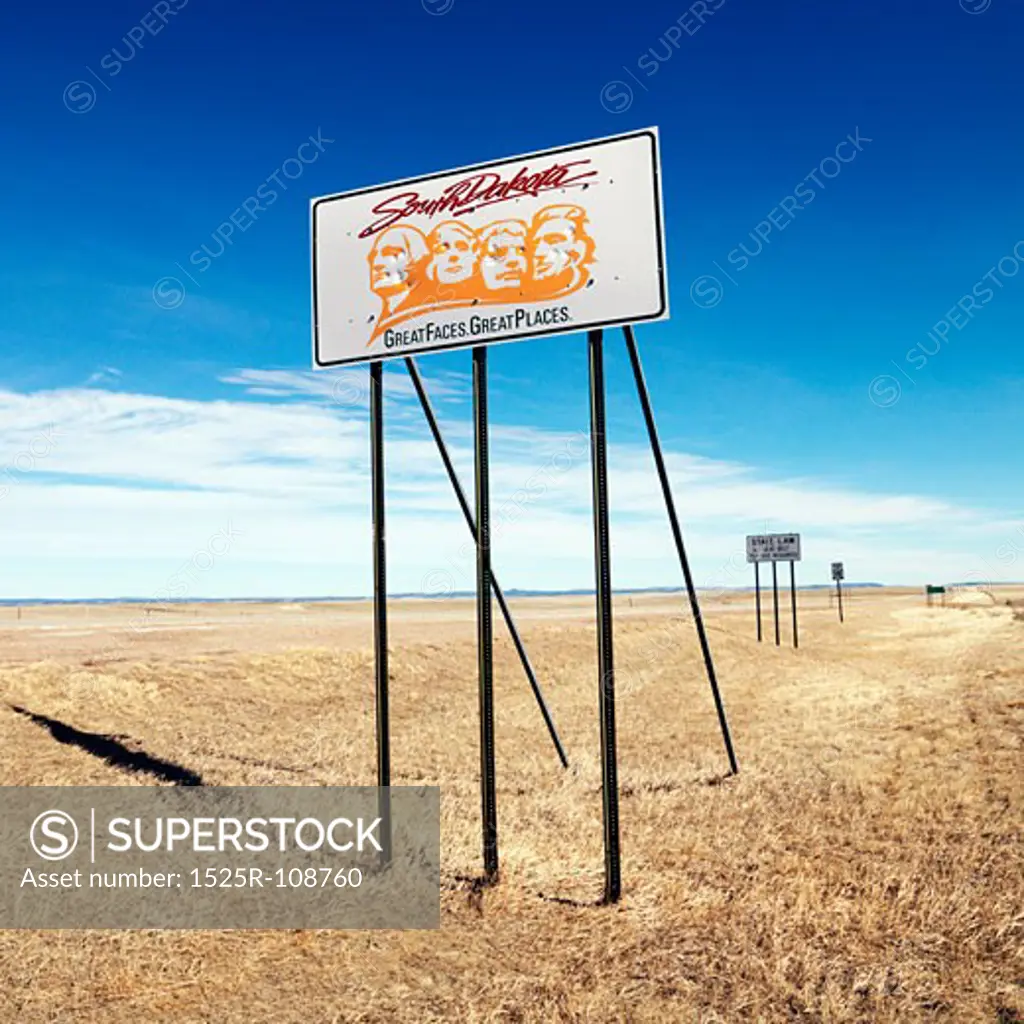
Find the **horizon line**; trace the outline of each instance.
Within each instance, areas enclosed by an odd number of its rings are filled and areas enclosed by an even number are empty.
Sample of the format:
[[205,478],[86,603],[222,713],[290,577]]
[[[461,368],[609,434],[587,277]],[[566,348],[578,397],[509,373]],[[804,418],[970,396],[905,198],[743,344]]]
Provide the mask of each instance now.
[[[129,596],[107,597],[36,597],[0,598],[0,607],[64,604],[119,604],[164,605],[270,603],[333,603],[371,601],[372,594],[360,595],[338,595],[296,596],[280,595],[216,597],[179,597],[169,598]],[[540,597],[595,596],[593,588],[576,588],[547,590],[510,588],[504,591],[506,596]],[[422,592],[390,592],[386,595],[388,600],[456,600],[476,597],[476,591],[455,591],[447,594],[430,594]],[[613,588],[613,595],[674,594],[686,593],[685,585],[676,587]],[[864,582],[843,581],[844,589],[876,588],[881,589],[923,589],[927,584]],[[1024,581],[966,581],[952,584],[928,584],[964,588],[1023,586]],[[754,593],[754,586],[730,587],[698,587],[696,593]],[[827,583],[798,585],[797,590],[833,590],[834,582]],[[762,585],[762,593],[771,589]]]

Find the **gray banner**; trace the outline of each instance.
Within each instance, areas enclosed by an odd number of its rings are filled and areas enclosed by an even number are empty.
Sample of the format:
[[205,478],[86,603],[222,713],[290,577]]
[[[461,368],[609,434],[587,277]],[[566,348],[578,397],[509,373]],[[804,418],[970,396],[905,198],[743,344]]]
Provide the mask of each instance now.
[[340,929],[426,929],[439,927],[440,799],[438,787],[376,789],[372,787],[139,787],[0,787],[0,929],[262,929],[285,928]]

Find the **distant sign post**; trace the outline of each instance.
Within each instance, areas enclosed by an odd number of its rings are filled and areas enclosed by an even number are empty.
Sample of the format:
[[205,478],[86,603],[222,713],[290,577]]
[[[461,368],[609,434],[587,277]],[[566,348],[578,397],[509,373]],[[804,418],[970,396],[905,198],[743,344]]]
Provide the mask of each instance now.
[[797,600],[795,574],[795,560],[790,560],[790,578],[791,600],[793,639],[793,644],[794,648],[798,648],[799,644],[798,636],[797,615]]
[[772,571],[773,597],[773,605],[775,640],[776,647],[780,646],[780,623],[778,593],[777,562],[772,561],[771,565]]
[[784,534],[750,535],[746,537],[746,549],[747,561],[755,566],[755,592],[758,640],[761,641],[761,621],[759,567],[760,562],[768,562],[772,563],[773,605],[776,646],[780,645],[780,632],[777,567],[779,561],[788,561],[790,565],[793,633],[793,642],[796,649],[799,645],[797,618],[797,605],[795,575],[795,563],[801,560],[801,542],[799,534]]
[[757,623],[757,642],[762,642],[762,623],[761,598],[759,568],[760,562],[754,561],[755,585],[755,604]]
[[831,566],[832,579],[835,581],[837,594],[839,619],[841,623],[844,621],[842,598],[842,582],[844,578],[844,566],[842,562],[833,562]]

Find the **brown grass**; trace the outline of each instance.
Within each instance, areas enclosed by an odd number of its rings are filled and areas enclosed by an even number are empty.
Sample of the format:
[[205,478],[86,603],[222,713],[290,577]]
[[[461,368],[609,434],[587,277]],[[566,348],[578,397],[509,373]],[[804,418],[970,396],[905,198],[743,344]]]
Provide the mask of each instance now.
[[[680,602],[663,598],[621,599],[616,617],[625,898],[619,907],[594,907],[602,885],[601,811],[591,602],[519,601],[525,638],[575,767],[561,772],[512,650],[502,634],[496,661],[501,884],[480,894],[475,657],[471,604],[409,602],[397,607],[393,635],[393,781],[442,786],[442,929],[438,932],[0,932],[0,1020],[11,1021],[327,1022],[332,1021],[621,1021],[626,1022],[887,1021],[1014,1022],[1024,1018],[1024,822],[1021,810],[1024,720],[1024,628],[1010,606],[926,609],[920,594],[851,594],[843,628],[820,591],[804,597],[800,650],[753,642],[752,614],[735,599],[709,604],[708,621],[742,772],[730,780],[691,625],[676,620]],[[142,784],[8,710],[15,703],[86,730],[118,734],[219,784],[365,784],[373,781],[372,667],[366,607],[328,609],[204,609],[190,620],[213,628],[175,631],[186,616],[160,616],[152,633],[134,633],[123,660],[101,658],[124,610],[29,610],[0,624],[0,641],[12,657],[0,670],[0,784]]]

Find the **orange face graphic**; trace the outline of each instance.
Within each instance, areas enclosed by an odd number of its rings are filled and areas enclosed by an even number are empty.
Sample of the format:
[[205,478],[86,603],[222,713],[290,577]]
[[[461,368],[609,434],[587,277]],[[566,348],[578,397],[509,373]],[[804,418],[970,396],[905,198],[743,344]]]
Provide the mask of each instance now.
[[527,239],[527,226],[523,221],[509,220],[489,225],[480,234],[482,253],[480,268],[483,286],[489,293],[507,289],[519,289],[528,278]]
[[586,212],[583,208],[575,205],[550,206],[538,212],[534,219],[530,237],[534,280],[541,283],[575,271],[582,272],[588,264],[593,250],[593,243],[585,229]]
[[440,310],[492,304],[533,303],[563,297],[585,286],[590,279],[590,266],[595,260],[595,244],[589,233],[586,209],[573,203],[544,207],[528,223],[512,218],[489,223],[477,232],[461,221],[447,221],[434,228],[427,237],[412,225],[400,224],[387,228],[378,237],[369,256],[371,290],[383,301],[369,345],[387,329],[418,315]]
[[384,231],[377,239],[369,257],[371,290],[385,302],[386,312],[390,312],[403,302],[420,276],[419,271],[428,254],[426,241],[417,229],[409,226],[398,226]]
[[479,244],[472,229],[459,221],[450,221],[437,226],[427,239],[431,256],[427,269],[427,277],[442,284],[456,284],[470,280],[477,273]]

